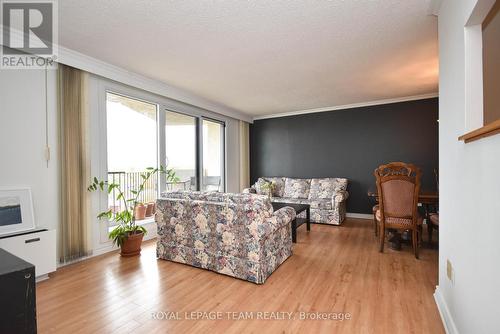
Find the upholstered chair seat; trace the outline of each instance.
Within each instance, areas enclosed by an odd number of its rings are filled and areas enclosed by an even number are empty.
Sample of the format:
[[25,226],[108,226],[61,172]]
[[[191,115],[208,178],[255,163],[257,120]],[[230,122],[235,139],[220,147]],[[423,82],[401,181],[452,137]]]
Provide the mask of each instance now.
[[[385,223],[386,227],[391,228],[391,225],[396,225],[398,226],[403,225],[408,225],[410,229],[412,225],[412,219],[410,218],[401,218],[389,217],[385,219]],[[376,219],[380,222],[382,218],[380,210],[377,210],[375,214]],[[423,217],[419,215],[417,218],[417,225],[421,226],[423,223]]]

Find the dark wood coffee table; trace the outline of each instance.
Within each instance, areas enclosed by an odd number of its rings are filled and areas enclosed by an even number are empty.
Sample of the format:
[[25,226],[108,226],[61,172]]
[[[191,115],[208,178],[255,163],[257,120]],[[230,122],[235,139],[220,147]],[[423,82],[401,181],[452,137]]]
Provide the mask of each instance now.
[[283,203],[273,202],[272,205],[275,211],[280,209],[284,207],[291,207],[295,210],[296,216],[305,211],[306,213],[306,218],[300,218],[296,217],[292,222],[291,226],[292,232],[292,243],[296,243],[297,228],[305,223],[307,226],[307,231],[310,231],[310,204]]

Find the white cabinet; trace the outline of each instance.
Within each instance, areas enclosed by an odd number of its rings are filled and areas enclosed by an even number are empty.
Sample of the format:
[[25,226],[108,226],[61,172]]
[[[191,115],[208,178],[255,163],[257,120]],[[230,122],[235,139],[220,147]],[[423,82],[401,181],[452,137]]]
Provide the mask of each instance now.
[[0,237],[0,247],[18,257],[34,265],[35,267],[35,276],[38,277],[43,276],[55,271],[57,263],[56,254],[56,230],[39,230],[33,232],[11,236],[4,236]]

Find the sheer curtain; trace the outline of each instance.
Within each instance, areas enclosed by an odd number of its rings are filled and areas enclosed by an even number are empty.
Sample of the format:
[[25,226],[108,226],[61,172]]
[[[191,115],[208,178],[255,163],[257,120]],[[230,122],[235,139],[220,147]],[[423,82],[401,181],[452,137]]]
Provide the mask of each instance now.
[[250,146],[249,139],[249,123],[243,121],[239,121],[240,147],[240,174],[239,172],[240,178],[240,191],[250,186],[250,163],[249,144]]
[[60,128],[60,175],[61,197],[60,205],[61,217],[61,223],[59,237],[60,263],[71,261],[91,254],[91,229],[89,210],[89,195],[87,188],[90,178],[89,174],[90,168],[87,136],[88,132],[88,104],[87,97],[88,73],[65,65],[59,64],[58,69],[59,114]]

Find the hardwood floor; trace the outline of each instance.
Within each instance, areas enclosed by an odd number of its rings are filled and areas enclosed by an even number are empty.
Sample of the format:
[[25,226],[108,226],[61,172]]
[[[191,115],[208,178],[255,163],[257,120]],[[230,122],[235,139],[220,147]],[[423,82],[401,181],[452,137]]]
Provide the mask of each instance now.
[[[313,225],[308,234],[304,226],[299,228],[294,253],[262,286],[185,265],[155,259],[155,241],[146,243],[141,257],[122,258],[116,253],[111,253],[59,269],[50,279],[37,285],[38,333],[185,333],[189,332],[218,333],[277,333],[445,333],[432,295],[437,282],[437,250],[424,247],[420,253],[420,260],[415,259],[409,245],[400,252],[387,249],[380,255],[370,220],[348,219],[342,227]],[[351,315],[351,320],[300,320],[300,312],[345,312]],[[258,312],[292,312],[293,320],[257,320]],[[184,312],[220,312],[221,320],[189,320]],[[255,319],[240,320],[228,319],[227,312],[246,312]],[[153,312],[178,312],[179,320],[159,320],[167,314]]]

